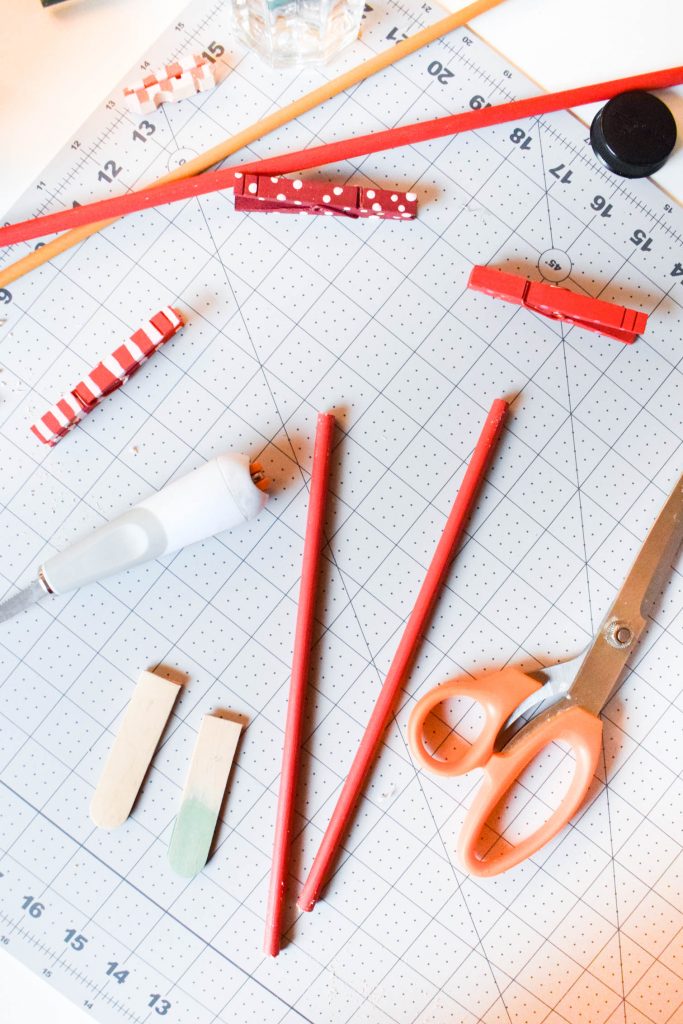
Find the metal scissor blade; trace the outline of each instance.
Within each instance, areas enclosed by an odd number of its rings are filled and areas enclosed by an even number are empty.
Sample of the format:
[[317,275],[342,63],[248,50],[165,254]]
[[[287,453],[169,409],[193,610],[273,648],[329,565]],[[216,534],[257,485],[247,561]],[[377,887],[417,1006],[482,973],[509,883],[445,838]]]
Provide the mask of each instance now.
[[558,715],[576,704],[597,717],[612,695],[627,661],[647,623],[647,613],[652,607],[671,570],[671,565],[683,538],[683,475],[677,483],[658,516],[636,558],[634,563],[585,656],[573,682],[565,694],[541,709],[518,731],[504,745],[504,752],[510,753],[533,733],[543,730]]
[[588,649],[586,647],[580,654],[569,660],[545,667],[528,674],[542,683],[542,687],[517,706],[500,729],[496,743],[496,750],[502,749],[525,724],[547,707],[563,699],[571,689]]
[[670,574],[672,562],[683,539],[683,476],[681,476],[650,530],[622,586],[606,616],[568,694],[568,700],[598,715],[611,696],[628,659],[647,624],[647,616]]
[[631,569],[608,614],[621,618],[640,614],[645,620],[669,577],[673,560],[683,540],[683,474],[679,479],[649,532],[635,560]]
[[12,597],[0,604],[0,623],[7,621],[30,607],[42,598],[46,596],[46,591],[38,579],[28,587],[20,591]]
[[494,752],[498,753],[508,747],[514,737],[523,730],[546,710],[556,705],[566,695],[566,689],[563,685],[557,689],[550,684],[546,684],[540,690],[533,694],[511,715],[498,732],[494,746]]

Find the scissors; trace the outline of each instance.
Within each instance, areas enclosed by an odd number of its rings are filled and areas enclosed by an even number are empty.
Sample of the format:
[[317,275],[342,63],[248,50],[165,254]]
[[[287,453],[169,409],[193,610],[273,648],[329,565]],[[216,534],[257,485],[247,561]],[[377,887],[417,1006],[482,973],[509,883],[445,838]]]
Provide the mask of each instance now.
[[[482,679],[457,679],[432,689],[415,705],[408,722],[408,739],[412,754],[421,767],[443,776],[460,775],[476,767],[484,768],[483,780],[465,817],[458,844],[458,856],[463,867],[475,876],[489,877],[506,871],[534,854],[566,826],[582,804],[591,785],[602,747],[602,723],[599,714],[614,692],[627,661],[647,623],[648,614],[670,574],[671,565],[683,538],[683,480],[681,476],[651,529],[623,585],[607,613],[591,645],[576,658],[543,671],[544,683],[512,666]],[[557,739],[573,748],[575,763],[572,780],[560,804],[535,832],[494,857],[478,858],[477,851],[481,834],[494,808],[541,750]],[[468,697],[479,704],[484,714],[484,726],[472,745],[453,760],[438,759],[424,747],[425,722],[435,707],[452,697]]]

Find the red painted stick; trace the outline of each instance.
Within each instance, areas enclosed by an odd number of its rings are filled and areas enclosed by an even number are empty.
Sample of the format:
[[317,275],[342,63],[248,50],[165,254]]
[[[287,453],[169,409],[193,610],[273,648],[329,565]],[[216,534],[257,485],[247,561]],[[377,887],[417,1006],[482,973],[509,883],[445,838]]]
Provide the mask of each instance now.
[[280,780],[264,944],[265,953],[274,957],[279,954],[283,904],[285,892],[292,817],[294,806],[306,688],[308,679],[314,615],[328,486],[331,449],[335,426],[333,413],[318,414],[312,466],[308,514],[306,528],[286,723],[282,765]]
[[274,175],[293,173],[331,163],[338,163],[377,152],[470,130],[479,129],[513,120],[519,120],[609,99],[622,92],[635,89],[653,90],[666,88],[683,83],[683,65],[672,68],[538,96],[390,129],[261,160],[250,163],[146,188],[123,195],[0,228],[0,246],[5,246],[49,234],[128,214],[136,211],[233,187],[235,171]]
[[496,399],[492,405],[438,544],[360,744],[312,866],[297,902],[299,910],[308,911],[313,909],[337,852],[392,712],[396,698],[426,628],[435,602],[443,584],[484,476],[490,458],[500,433],[508,407],[504,400]]

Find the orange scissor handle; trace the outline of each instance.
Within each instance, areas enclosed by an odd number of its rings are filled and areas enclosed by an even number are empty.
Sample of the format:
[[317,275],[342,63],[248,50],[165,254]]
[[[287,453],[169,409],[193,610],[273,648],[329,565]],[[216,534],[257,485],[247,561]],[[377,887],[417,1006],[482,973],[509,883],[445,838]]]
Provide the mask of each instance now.
[[[574,705],[562,711],[517,743],[509,753],[503,752],[492,755],[485,769],[482,783],[467,814],[460,834],[458,853],[461,864],[472,875],[489,877],[510,869],[531,856],[559,833],[572,818],[582,803],[591,785],[599,759],[602,743],[602,720],[581,707]],[[565,741],[574,749],[575,769],[570,786],[559,806],[542,826],[531,835],[505,852],[490,859],[479,859],[476,855],[477,843],[493,810],[524,770],[542,749],[553,740]]]
[[[410,715],[407,732],[411,752],[420,766],[432,772],[443,775],[459,775],[486,764],[492,756],[496,740],[501,727],[519,704],[542,686],[519,669],[508,668],[490,675],[473,680],[461,678],[434,688],[419,700]],[[441,703],[455,697],[467,697],[478,703],[484,711],[485,719],[482,730],[471,746],[456,761],[446,761],[436,758],[424,748],[424,726],[431,712]]]

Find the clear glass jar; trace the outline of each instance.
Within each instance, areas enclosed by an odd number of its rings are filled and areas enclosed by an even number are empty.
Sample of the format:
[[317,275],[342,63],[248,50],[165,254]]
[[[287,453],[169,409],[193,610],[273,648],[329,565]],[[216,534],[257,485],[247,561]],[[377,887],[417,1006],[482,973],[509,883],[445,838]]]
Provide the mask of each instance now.
[[325,63],[357,38],[364,6],[364,0],[230,0],[235,26],[241,38],[273,67],[287,67],[306,64]]

